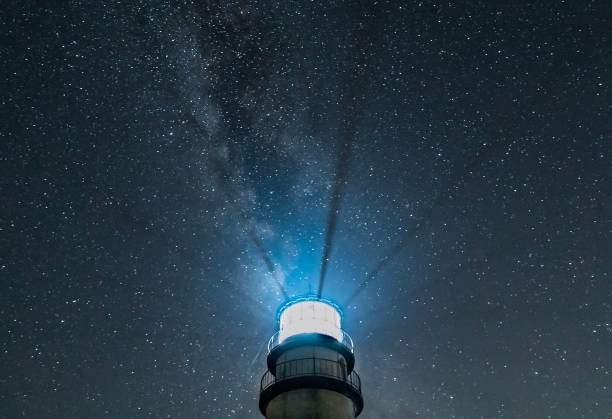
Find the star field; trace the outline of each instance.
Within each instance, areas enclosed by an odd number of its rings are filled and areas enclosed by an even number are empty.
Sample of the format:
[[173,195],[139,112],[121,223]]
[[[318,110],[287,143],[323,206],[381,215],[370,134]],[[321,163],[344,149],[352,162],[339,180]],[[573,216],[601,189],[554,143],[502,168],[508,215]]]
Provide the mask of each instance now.
[[274,331],[275,310],[284,300],[281,287],[291,296],[316,291],[338,154],[347,125],[354,130],[323,294],[343,306],[345,327],[354,340],[365,401],[362,419],[544,419],[612,419],[612,104],[611,5],[605,2],[393,1],[154,1],[41,3],[10,0],[1,13],[0,142],[0,312],[3,328],[0,344],[0,418],[258,418],[259,381],[265,370],[266,343]]

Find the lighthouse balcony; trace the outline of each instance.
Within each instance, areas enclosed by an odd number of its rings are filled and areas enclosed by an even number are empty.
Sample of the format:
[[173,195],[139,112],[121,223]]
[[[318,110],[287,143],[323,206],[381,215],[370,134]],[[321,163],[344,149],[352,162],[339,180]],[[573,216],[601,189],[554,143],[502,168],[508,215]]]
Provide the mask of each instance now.
[[363,399],[361,391],[361,381],[359,376],[354,370],[347,374],[347,366],[342,362],[333,360],[317,358],[301,358],[277,363],[275,375],[268,371],[263,375],[260,385],[260,409],[264,415],[267,404],[278,395],[289,391],[310,388],[331,390],[344,395],[352,400],[354,404],[356,415],[360,413],[363,407]]

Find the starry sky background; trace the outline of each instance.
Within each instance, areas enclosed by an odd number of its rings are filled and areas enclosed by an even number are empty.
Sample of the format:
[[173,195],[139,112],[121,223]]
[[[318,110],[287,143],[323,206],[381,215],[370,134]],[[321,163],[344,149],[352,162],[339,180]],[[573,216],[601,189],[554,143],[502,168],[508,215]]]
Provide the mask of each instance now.
[[[604,1],[429,1],[368,3],[327,1],[160,1],[55,2],[7,1],[0,13],[1,119],[0,292],[0,418],[258,418],[258,383],[265,369],[265,346],[274,329],[274,314],[283,299],[277,279],[291,296],[316,290],[339,143],[346,121],[354,121],[355,136],[323,294],[344,306],[346,330],[353,336],[365,400],[364,419],[405,418],[612,419],[612,145],[612,4]],[[346,98],[355,97],[360,111],[349,115]],[[270,274],[263,257],[273,261],[278,277]],[[381,261],[379,274],[360,287]]]

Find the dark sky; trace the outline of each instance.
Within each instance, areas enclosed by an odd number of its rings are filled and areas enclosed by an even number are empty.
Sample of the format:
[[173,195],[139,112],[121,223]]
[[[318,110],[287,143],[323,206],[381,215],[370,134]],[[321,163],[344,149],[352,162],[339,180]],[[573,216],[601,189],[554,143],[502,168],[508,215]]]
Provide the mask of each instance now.
[[[0,320],[0,418],[258,418],[259,379],[265,370],[265,346],[274,329],[274,311],[284,300],[277,281],[292,295],[316,291],[339,149],[351,144],[350,159],[343,160],[345,175],[323,294],[345,307],[345,328],[354,338],[365,400],[364,419],[540,419],[612,419],[612,5],[606,1],[457,1],[431,2],[187,1],[36,2],[19,0],[2,3],[0,51]],[[274,264],[275,275],[270,274],[265,258]]]

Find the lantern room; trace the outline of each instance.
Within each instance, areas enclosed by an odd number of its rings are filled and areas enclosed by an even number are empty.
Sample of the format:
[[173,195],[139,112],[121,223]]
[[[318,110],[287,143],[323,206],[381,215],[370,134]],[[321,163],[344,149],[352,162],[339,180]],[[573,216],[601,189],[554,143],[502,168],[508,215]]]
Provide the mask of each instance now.
[[341,312],[338,306],[329,301],[313,297],[302,297],[288,302],[281,307],[278,314],[279,326],[278,342],[281,343],[288,338],[300,334],[316,333],[333,337],[339,341],[343,341],[343,333],[341,327]]

